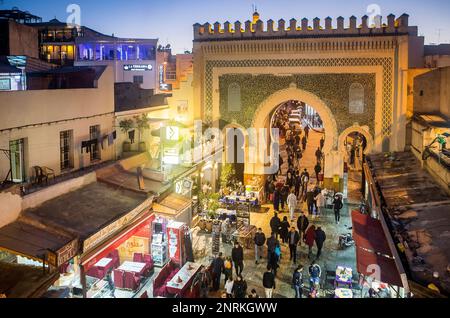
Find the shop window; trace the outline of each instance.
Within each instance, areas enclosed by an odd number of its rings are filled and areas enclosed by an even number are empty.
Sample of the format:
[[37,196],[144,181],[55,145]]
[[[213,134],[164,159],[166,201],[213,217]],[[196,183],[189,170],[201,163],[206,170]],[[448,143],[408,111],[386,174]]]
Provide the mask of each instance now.
[[[90,158],[91,162],[94,161],[101,160],[101,156],[99,147],[99,143],[95,143],[94,145],[93,143],[90,153]],[[90,126],[90,140],[98,140],[100,137],[100,125],[96,125],[94,126]]]
[[133,76],[133,81],[135,84],[139,84],[139,85],[143,84],[144,80],[144,77],[141,75],[137,76]]
[[68,131],[64,131],[60,132],[60,163],[61,171],[67,170],[73,168],[73,130],[66,130]]

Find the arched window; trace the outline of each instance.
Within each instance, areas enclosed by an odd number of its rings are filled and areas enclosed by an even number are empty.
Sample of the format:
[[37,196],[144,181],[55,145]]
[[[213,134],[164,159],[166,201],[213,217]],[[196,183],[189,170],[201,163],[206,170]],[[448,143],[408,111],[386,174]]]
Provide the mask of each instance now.
[[354,83],[350,86],[349,93],[349,113],[352,114],[360,114],[364,113],[365,105],[365,97],[364,88],[362,84],[358,83]]
[[241,89],[238,83],[233,83],[229,85],[228,90],[228,111],[231,112],[240,112],[242,108],[241,97]]

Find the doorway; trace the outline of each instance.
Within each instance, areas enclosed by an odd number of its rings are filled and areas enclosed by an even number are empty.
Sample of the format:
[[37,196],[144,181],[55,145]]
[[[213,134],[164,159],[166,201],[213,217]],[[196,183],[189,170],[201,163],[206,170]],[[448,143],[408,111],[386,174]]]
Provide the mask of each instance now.
[[18,140],[10,141],[9,145],[11,157],[10,156],[11,166],[12,181],[15,183],[21,183],[25,181],[26,175],[25,177],[24,156],[24,151],[25,139],[20,139]]

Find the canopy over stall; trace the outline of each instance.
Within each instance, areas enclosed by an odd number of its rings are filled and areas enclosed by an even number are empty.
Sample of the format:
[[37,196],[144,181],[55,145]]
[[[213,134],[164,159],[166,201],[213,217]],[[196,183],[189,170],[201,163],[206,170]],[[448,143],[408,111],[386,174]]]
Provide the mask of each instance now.
[[352,211],[353,235],[356,245],[356,249],[357,267],[358,271],[361,275],[374,277],[381,282],[395,286],[402,287],[403,285],[399,272],[397,268],[393,254],[390,249],[380,221],[372,218],[357,211]]
[[192,216],[191,217],[192,200],[184,196],[178,194],[172,193],[164,199],[159,203],[153,205],[153,209],[156,215],[160,215],[166,218],[185,223],[185,224],[190,225]]

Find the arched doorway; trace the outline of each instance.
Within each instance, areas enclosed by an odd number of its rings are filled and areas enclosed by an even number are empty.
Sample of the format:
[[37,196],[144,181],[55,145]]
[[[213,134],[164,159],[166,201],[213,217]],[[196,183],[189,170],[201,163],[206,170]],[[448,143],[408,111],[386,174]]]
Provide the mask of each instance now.
[[[270,123],[270,119],[274,112],[279,106],[292,101],[296,101],[309,106],[314,109],[321,121],[321,125],[324,130],[325,143],[323,148],[324,158],[325,158],[324,169],[325,178],[332,181],[335,174],[342,176],[338,164],[340,162],[335,160],[334,155],[338,147],[338,130],[336,121],[329,107],[317,96],[309,92],[299,89],[295,84],[291,84],[289,88],[277,92],[268,97],[256,110],[252,123],[252,127],[257,128],[268,128],[267,124]],[[245,173],[249,175],[255,174],[264,175],[265,168],[259,164],[245,164]]]
[[339,141],[339,150],[343,158],[344,164],[344,193],[350,203],[360,203],[365,190],[365,177],[363,171],[363,165],[365,161],[365,156],[372,152],[374,142],[368,127],[363,127],[356,125],[348,128],[341,134]]

